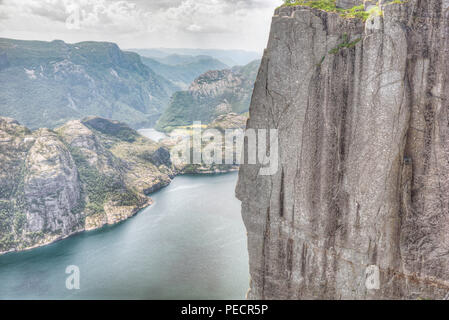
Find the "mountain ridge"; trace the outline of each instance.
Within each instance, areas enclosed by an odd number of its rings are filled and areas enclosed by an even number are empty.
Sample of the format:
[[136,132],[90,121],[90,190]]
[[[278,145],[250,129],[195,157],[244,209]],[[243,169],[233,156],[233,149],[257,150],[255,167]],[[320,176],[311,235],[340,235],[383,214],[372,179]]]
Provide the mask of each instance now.
[[240,50],[236,50],[230,49],[231,50],[221,49],[203,49],[181,48],[144,48],[138,49],[127,49],[130,51],[136,52],[145,57],[154,58],[164,58],[170,55],[177,54],[177,55],[192,56],[205,55],[210,56],[214,58],[231,67],[238,65],[245,65],[251,62],[251,61],[260,59],[261,54],[253,51]]
[[209,70],[221,69],[228,68],[228,66],[221,62],[209,56],[193,56],[193,57],[177,59],[174,61],[167,61],[163,59],[155,59],[153,58],[141,57],[143,63],[149,67],[155,72],[159,74],[181,88],[182,89],[187,89],[190,83],[203,73]]
[[31,128],[48,127],[56,127],[69,120],[91,115],[96,115],[125,121],[135,127],[148,126],[154,123],[168,102],[171,94],[179,88],[143,64],[139,56],[135,53],[123,51],[114,43],[89,41],[72,44],[57,40],[51,42],[19,40],[0,38],[0,113],[4,116],[14,117]]

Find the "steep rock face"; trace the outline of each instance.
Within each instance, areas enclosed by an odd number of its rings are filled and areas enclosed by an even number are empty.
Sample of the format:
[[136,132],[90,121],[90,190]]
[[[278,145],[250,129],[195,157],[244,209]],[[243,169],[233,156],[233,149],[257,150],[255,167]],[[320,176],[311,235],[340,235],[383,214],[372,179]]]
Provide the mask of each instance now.
[[24,197],[27,203],[27,232],[39,232],[68,234],[73,231],[79,229],[80,225],[80,214],[71,212],[77,205],[81,196],[81,187],[79,182],[77,169],[70,153],[66,147],[59,139],[56,134],[44,129],[35,133],[36,139],[28,153],[25,161],[26,173],[24,180]]
[[[373,15],[366,22],[300,6],[279,8],[275,13],[269,43],[260,68],[250,109],[248,128],[279,129],[279,171],[273,176],[258,176],[259,166],[245,165],[241,167],[236,194],[242,201],[242,214],[247,227],[252,281],[249,297],[269,299],[307,299],[442,298],[449,292],[449,157],[448,104],[447,100],[449,57],[447,53],[449,29],[447,12],[449,2],[441,0],[412,0],[402,4],[382,4],[383,16]],[[380,269],[380,289],[369,289],[365,284],[367,267],[374,265]]]

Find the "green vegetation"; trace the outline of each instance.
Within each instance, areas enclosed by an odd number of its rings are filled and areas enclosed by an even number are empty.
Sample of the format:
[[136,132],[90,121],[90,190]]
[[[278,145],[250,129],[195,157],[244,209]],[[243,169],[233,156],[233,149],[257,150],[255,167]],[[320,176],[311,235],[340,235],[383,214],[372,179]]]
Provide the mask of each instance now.
[[141,200],[141,198],[138,194],[137,192],[130,190],[125,190],[121,192],[116,192],[111,196],[111,200],[116,204],[114,205],[123,206],[134,206],[138,205]]
[[[341,17],[348,18],[357,18],[365,21],[372,15],[382,15],[381,9],[377,6],[365,12],[364,4],[356,6],[349,9],[345,9],[337,8],[336,4],[336,0],[285,0],[284,6],[293,6],[300,5],[322,10],[324,11],[331,12],[339,13]],[[402,3],[400,0],[398,3]]]
[[106,201],[111,200],[115,205],[122,206],[137,206],[141,202],[141,198],[136,191],[127,189],[126,187],[119,178],[104,174],[94,167],[89,165],[81,150],[75,147],[70,147],[70,151],[78,169],[80,181],[82,182],[82,187],[83,195],[87,197],[87,202],[82,200],[78,206],[71,211],[75,213],[85,211],[88,216],[103,214],[105,213],[104,208]]
[[169,106],[157,122],[156,127],[159,130],[166,131],[170,131],[174,128],[178,126],[188,125],[197,120],[203,120],[205,115],[203,112],[203,119],[198,118],[201,114],[200,106],[196,103],[195,99],[191,93],[187,91],[176,92],[172,97],[172,100]]
[[13,219],[14,212],[11,203],[8,201],[0,201],[0,234],[4,234],[12,232],[11,227],[11,223]]
[[336,54],[342,49],[346,48],[350,48],[354,47],[357,43],[361,41],[361,38],[358,38],[352,41],[349,41],[348,36],[349,35],[345,34],[343,36],[343,42],[341,43],[335,48],[329,51],[329,54]]
[[78,148],[72,147],[71,146],[70,151],[78,169],[80,181],[82,182],[83,192],[87,197],[88,201],[79,207],[74,209],[76,211],[81,211],[86,208],[87,215],[92,215],[102,213],[104,213],[104,205],[111,193],[114,193],[124,188],[121,183],[112,177],[102,174],[95,168],[89,165],[82,153]]
[[[6,251],[15,248],[18,243],[17,239],[20,237],[26,224],[26,215],[23,213],[26,205],[24,195],[24,178],[26,173],[24,161],[18,159],[13,162],[13,168],[10,168],[11,180],[5,183],[5,188],[2,188],[0,195],[1,198],[0,203],[0,251]],[[22,132],[22,127],[17,129]]]
[[17,241],[16,241],[13,233],[9,233],[7,234],[3,234],[1,238],[0,239],[0,251],[6,251],[13,248],[17,245]]
[[90,128],[99,132],[126,142],[134,142],[139,136],[136,130],[131,128],[125,124],[117,121],[111,121],[103,118],[97,117],[88,117],[90,118],[83,119],[82,123]]
[[338,10],[336,6],[336,0],[284,0],[284,5],[287,6],[292,6],[301,5],[319,9],[326,11],[333,12]]

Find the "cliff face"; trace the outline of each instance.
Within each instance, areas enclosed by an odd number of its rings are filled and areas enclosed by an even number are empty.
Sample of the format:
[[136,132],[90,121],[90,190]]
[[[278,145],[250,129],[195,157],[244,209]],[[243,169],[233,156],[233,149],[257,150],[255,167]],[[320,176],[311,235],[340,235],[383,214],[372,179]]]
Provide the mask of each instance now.
[[145,195],[168,184],[173,176],[173,169],[167,149],[139,135],[134,130],[120,123],[100,118],[88,118],[81,121],[71,121],[54,131],[46,129],[42,129],[32,132],[11,118],[0,118],[0,253],[26,249],[50,243],[84,230],[91,230],[107,224],[113,224],[132,216],[141,208],[151,203],[151,199]]
[[[248,298],[279,299],[305,299],[444,298],[449,291],[449,178],[448,71],[449,0],[411,0],[405,3],[388,3],[381,5],[383,15],[373,14],[366,22],[356,19],[346,19],[337,14],[299,6],[278,8],[274,15],[269,43],[258,74],[250,110],[249,128],[279,129],[279,171],[273,176],[258,176],[258,166],[242,165],[236,193],[242,201],[242,213],[247,228],[252,282]],[[380,269],[380,289],[368,289],[366,269],[373,264]]]

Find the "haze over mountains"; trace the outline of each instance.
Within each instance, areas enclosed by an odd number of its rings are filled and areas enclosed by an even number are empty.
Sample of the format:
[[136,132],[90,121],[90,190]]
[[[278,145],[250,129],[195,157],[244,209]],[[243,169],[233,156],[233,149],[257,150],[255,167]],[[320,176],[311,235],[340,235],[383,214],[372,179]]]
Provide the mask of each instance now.
[[31,128],[58,126],[70,119],[78,119],[88,115],[97,115],[126,122],[133,126],[150,125],[158,116],[169,100],[171,94],[179,88],[143,64],[138,54],[120,50],[116,44],[103,42],[86,42],[70,44],[58,40],[50,42],[0,39],[0,115],[14,118]]
[[189,56],[171,55],[164,58],[154,58],[142,57],[142,62],[156,72],[172,82],[176,85],[183,89],[187,89],[191,82],[203,73],[212,70],[217,70],[230,68],[228,66],[220,61],[209,56]]
[[[225,74],[235,74],[238,67],[230,68],[237,62],[248,62],[258,53],[234,50],[170,49],[155,49],[135,50],[139,53],[122,51],[116,44],[107,42],[84,42],[69,44],[59,40],[50,42],[17,40],[0,38],[0,115],[13,118],[31,129],[44,127],[55,128],[70,120],[79,119],[93,115],[124,122],[134,128],[152,127],[169,106],[172,110],[188,104],[187,112],[180,112],[186,115],[186,119],[178,119],[174,122],[183,124],[197,114],[197,120],[211,119],[218,114],[209,111],[223,104],[233,105],[225,110],[241,113],[248,111],[250,94],[255,76],[247,81],[241,79],[228,85],[236,87],[228,91],[225,87],[226,96],[216,96],[208,101],[208,107],[204,109],[205,101],[191,103],[187,96],[185,101],[180,101],[182,94],[172,95],[193,86],[198,78],[207,79],[209,71],[227,70]],[[242,96],[240,88],[245,92]],[[242,106],[235,106],[241,102]]]
[[165,58],[172,55],[185,56],[193,56],[206,55],[214,58],[218,60],[231,67],[238,65],[245,65],[254,60],[261,59],[261,54],[253,51],[237,50],[206,49],[175,48],[149,48],[147,49],[127,49],[130,51],[135,52],[145,57],[156,58]]

